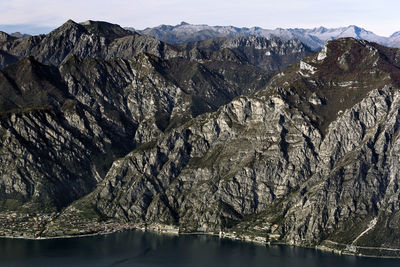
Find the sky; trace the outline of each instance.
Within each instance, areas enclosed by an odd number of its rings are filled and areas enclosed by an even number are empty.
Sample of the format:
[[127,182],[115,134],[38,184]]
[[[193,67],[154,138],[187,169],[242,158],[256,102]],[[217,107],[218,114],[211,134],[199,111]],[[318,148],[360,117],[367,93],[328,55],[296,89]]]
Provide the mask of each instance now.
[[388,36],[395,32],[400,30],[400,18],[398,14],[400,7],[400,0],[273,0],[195,0],[65,0],[0,0],[0,30],[11,33],[17,31],[32,34],[46,33],[59,26],[69,19],[79,22],[89,20],[100,20],[118,24],[124,27],[131,27],[138,29],[157,26],[161,24],[176,25],[183,21],[193,24],[221,25],[222,26],[231,25],[239,27],[251,27],[256,26],[268,29],[281,28],[312,28],[322,26],[330,28],[356,25],[382,36]]

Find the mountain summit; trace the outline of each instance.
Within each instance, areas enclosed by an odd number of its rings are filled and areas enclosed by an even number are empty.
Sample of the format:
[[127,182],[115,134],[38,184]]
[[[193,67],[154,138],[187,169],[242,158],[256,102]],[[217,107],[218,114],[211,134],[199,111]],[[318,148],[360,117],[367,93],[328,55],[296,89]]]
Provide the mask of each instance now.
[[[244,61],[262,68],[270,70],[280,69],[295,62],[302,57],[311,53],[310,49],[300,42],[292,40],[284,41],[277,38],[270,40],[264,38],[242,37],[240,42],[247,43],[246,47],[242,49],[240,44],[233,47],[231,43],[238,42],[239,38],[232,40],[228,39],[210,40],[200,43],[183,46],[176,46],[168,44],[149,36],[143,36],[134,31],[123,29],[119,25],[98,21],[88,21],[80,23],[69,20],[63,25],[46,35],[33,36],[22,39],[18,39],[0,31],[0,67],[3,67],[27,56],[32,56],[43,64],[59,65],[73,55],[85,58],[94,57],[106,59],[120,58],[129,59],[141,53],[149,53],[165,59],[180,58],[202,61],[224,57],[227,61],[229,56],[231,61]],[[213,47],[218,43],[218,48]],[[262,49],[258,47],[263,44]]]
[[[48,34],[20,39],[0,34],[0,60],[4,65],[0,72],[0,236],[43,238],[99,233],[136,228],[179,233],[209,233],[242,240],[312,247],[347,254],[400,257],[400,189],[400,49],[386,47],[376,43],[349,37],[323,41],[314,36],[350,35],[358,38],[372,34],[354,26],[333,30],[321,28],[311,29],[274,30],[287,38],[310,31],[307,38],[315,43],[324,42],[322,49],[314,53],[298,39],[285,40],[277,37],[244,36],[222,37],[174,45],[129,31],[110,23],[89,21],[82,23],[69,21]],[[220,33],[233,29],[221,27]],[[202,24],[203,34],[209,27]]]
[[397,237],[400,233],[398,222],[400,215],[398,166],[400,90],[399,50],[351,38],[328,41],[321,52],[313,54],[274,76],[266,87],[248,96],[239,97],[211,113],[206,113],[193,119],[188,123],[159,138],[155,142],[133,151],[113,164],[103,182],[89,195],[75,203],[59,220],[77,213],[71,210],[87,211],[92,208],[104,216],[155,229],[161,225],[173,225],[182,232],[196,232],[229,233],[238,238],[256,236],[268,241],[307,246],[318,246],[329,250],[368,255],[399,255],[400,244]]
[[278,28],[273,30],[269,29],[263,29],[259,27],[245,28],[241,28],[230,26],[219,26],[197,25],[189,24],[185,23],[174,26],[161,25],[157,27],[145,29],[139,32],[144,35],[152,36],[171,44],[178,43],[197,41],[215,37],[257,36],[269,38],[274,36],[287,40],[295,38],[298,39],[305,44],[315,50],[321,49],[326,41],[346,37],[350,37],[379,43],[383,45],[389,45],[395,47],[400,47],[400,42],[395,38],[395,34],[390,37],[382,37],[364,29],[353,25],[347,27],[333,28],[328,28],[322,27],[311,29],[304,29],[298,28],[288,29]]

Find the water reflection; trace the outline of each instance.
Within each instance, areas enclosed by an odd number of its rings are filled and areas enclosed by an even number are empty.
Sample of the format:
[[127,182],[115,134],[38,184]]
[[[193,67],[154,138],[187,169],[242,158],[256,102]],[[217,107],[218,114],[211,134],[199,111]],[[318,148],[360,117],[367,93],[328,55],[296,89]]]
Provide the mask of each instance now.
[[213,267],[228,266],[232,267],[239,266],[276,266],[283,267],[287,266],[328,267],[338,266],[342,267],[353,266],[357,267],[382,266],[400,266],[400,260],[392,259],[385,259],[363,258],[347,256],[338,256],[334,254],[320,252],[313,249],[306,249],[287,246],[276,246],[266,247],[254,244],[234,241],[206,235],[183,235],[179,236],[160,235],[138,231],[131,231],[108,235],[69,239],[35,240],[0,239],[0,266],[55,266],[59,267],[68,266],[164,266],[200,266]]

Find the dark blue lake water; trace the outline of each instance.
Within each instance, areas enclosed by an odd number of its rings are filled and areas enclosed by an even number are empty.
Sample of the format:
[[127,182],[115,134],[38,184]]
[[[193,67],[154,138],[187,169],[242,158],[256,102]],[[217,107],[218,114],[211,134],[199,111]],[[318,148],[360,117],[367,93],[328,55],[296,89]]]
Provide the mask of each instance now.
[[388,259],[363,258],[351,256],[339,256],[334,254],[317,251],[313,249],[306,249],[287,246],[274,246],[270,247],[202,235],[184,235],[178,236],[160,235],[152,233],[146,233],[139,231],[129,231],[107,235],[88,237],[64,239],[40,240],[0,239],[0,266],[52,266],[59,267],[66,266],[70,267],[85,266],[194,266],[216,267],[226,266],[233,267],[237,266],[246,267],[254,266],[301,267],[327,267],[336,266],[340,267],[355,266],[360,267],[393,266],[400,267],[400,260]]

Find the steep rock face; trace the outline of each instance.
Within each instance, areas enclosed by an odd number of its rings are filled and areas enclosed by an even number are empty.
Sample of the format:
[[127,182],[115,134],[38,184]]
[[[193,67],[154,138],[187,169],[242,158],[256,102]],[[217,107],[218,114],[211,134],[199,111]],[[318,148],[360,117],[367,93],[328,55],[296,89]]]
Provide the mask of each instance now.
[[[256,233],[295,245],[312,245],[333,242],[351,245],[399,248],[398,240],[391,235],[399,233],[398,220],[398,190],[397,163],[400,92],[398,88],[396,59],[387,55],[397,55],[395,50],[387,51],[376,45],[351,39],[331,41],[320,54],[315,54],[273,78],[268,89],[258,92],[254,96],[238,98],[214,112],[201,115],[152,143],[139,147],[123,158],[114,162],[106,177],[93,192],[74,205],[78,209],[88,205],[107,217],[148,225],[159,224],[175,224],[182,231],[208,231],[231,230],[241,233]],[[340,102],[344,92],[348,95],[346,101]],[[325,70],[329,67],[332,71],[331,76],[327,76]],[[324,116],[325,121],[319,120],[319,116]],[[301,103],[304,98],[309,103]],[[329,116],[327,110],[334,113]],[[316,91],[315,84],[320,85]],[[331,91],[337,89],[337,94]]]
[[[292,54],[304,52],[296,41],[276,45],[264,39],[239,38],[232,40],[213,40],[208,43],[192,43],[168,55],[165,44],[156,41],[149,47],[145,41],[139,46],[145,51],[155,47],[154,54],[142,53],[127,59],[121,58],[109,59],[80,57],[68,52],[59,66],[43,65],[30,56],[0,71],[0,210],[39,211],[63,210],[54,222],[81,212],[90,219],[99,218],[150,226],[161,224],[176,225],[182,231],[228,231],[260,236],[296,245],[346,245],[399,248],[399,235],[398,150],[398,132],[400,117],[400,71],[399,50],[349,38],[329,41],[320,52],[311,55],[271,77],[271,72],[259,69],[247,56],[255,49],[264,52],[269,49],[292,49]],[[120,42],[121,49],[136,37],[107,24],[69,24],[68,29],[86,34],[94,31],[109,44]],[[47,35],[26,39],[39,44]],[[131,53],[129,49],[118,50],[110,58],[119,53]],[[68,30],[59,31],[63,37]]]
[[[49,67],[36,62],[33,58],[28,58],[1,72],[1,90],[2,94],[1,103],[1,126],[2,140],[1,149],[2,153],[1,160],[2,164],[0,185],[1,191],[2,209],[12,209],[51,210],[62,207],[74,200],[90,192],[101,178],[115,157],[123,155],[135,146],[132,141],[136,125],[134,121],[130,120],[121,121],[121,113],[114,114],[92,110],[91,105],[71,96],[68,92],[74,88],[65,85],[57,68]],[[125,141],[124,146],[118,145]]]
[[[199,117],[190,126],[178,130],[151,146],[140,148],[114,163],[106,178],[89,197],[99,210],[107,216],[138,223],[158,223],[178,225],[182,231],[217,231],[224,229],[252,230],[266,225],[272,235],[277,235],[287,243],[301,245],[317,244],[327,239],[341,243],[369,246],[398,247],[397,239],[387,233],[398,233],[399,229],[396,223],[398,210],[397,145],[397,131],[399,120],[400,91],[386,87],[381,90],[374,90],[360,103],[345,112],[332,124],[326,137],[322,138],[319,133],[301,113],[291,110],[277,97],[271,98],[269,103],[255,99],[241,98],[220,109],[217,113]],[[376,217],[378,224],[366,235],[356,239]],[[246,219],[249,215],[252,219],[251,229]]]
[[[267,102],[258,99],[238,98],[215,113],[200,116],[187,127],[175,131],[148,149],[139,149],[131,153],[123,159],[115,162],[102,185],[93,196],[96,201],[97,208],[108,216],[148,223],[157,222],[179,224],[183,229],[211,231],[226,227],[248,215],[256,214],[265,210],[272,201],[285,195],[295,188],[315,169],[316,161],[313,151],[313,143],[308,138],[319,140],[319,134],[300,113],[291,113],[279,97]],[[297,127],[291,127],[294,123]]]
[[[284,204],[289,209],[283,214],[285,218],[282,228],[286,241],[296,244],[312,243],[327,239],[343,243],[369,246],[398,247],[398,241],[387,234],[389,230],[393,233],[399,233],[399,227],[394,225],[389,226],[390,220],[396,220],[399,206],[393,206],[391,202],[398,197],[397,159],[399,112],[399,91],[386,87],[382,90],[374,90],[360,103],[343,113],[335,122],[330,125],[327,135],[322,142],[319,150],[320,162],[316,171],[298,193]],[[372,231],[362,238],[356,239],[376,217],[379,222]],[[380,236],[379,240],[368,239],[368,235],[373,235],[373,231],[381,232],[383,227],[385,237]],[[392,208],[389,219],[387,213],[388,205]]]
[[[18,58],[14,56],[13,56],[6,52],[0,49],[0,68],[18,61]],[[17,38],[7,34],[8,33],[2,32],[0,30],[0,46],[4,43],[8,42],[12,42],[17,39]]]
[[1,68],[5,66],[9,65],[18,61],[18,58],[7,53],[1,50],[0,51],[0,68]]
[[203,41],[181,44],[178,47],[186,51],[192,51],[197,48],[202,51],[219,51],[222,49],[227,49],[232,50],[237,57],[242,58],[244,62],[248,62],[263,69],[274,70],[278,70],[289,65],[294,63],[303,58],[311,53],[310,49],[297,40],[284,41],[278,38],[266,39],[266,38],[250,36],[252,37],[219,38],[211,39]]
[[373,89],[382,88],[386,85],[392,85],[396,87],[400,86],[400,72],[398,60],[399,49],[387,48],[376,44],[349,38],[346,38],[328,42],[320,52],[303,59],[297,64],[292,66],[271,79],[270,85],[271,91],[263,91],[258,94],[267,96],[273,92],[280,92],[289,104],[300,109],[310,117],[322,132],[326,131],[330,123],[335,120],[340,113],[361,101]]
[[0,31],[0,43],[2,43],[10,41],[14,41],[16,38],[17,40],[17,38],[8,34],[4,32]]
[[[49,209],[59,209],[90,192],[105,175],[114,160],[125,155],[140,144],[150,142],[193,117],[208,111],[212,111],[232,100],[236,96],[250,93],[263,87],[268,81],[269,74],[261,70],[245,66],[220,65],[209,67],[200,63],[181,60],[175,61],[167,61],[150,54],[141,54],[129,60],[119,59],[107,61],[99,59],[71,57],[58,67],[46,66],[29,57],[0,71],[0,104],[2,143],[2,162],[0,187],[2,191],[2,209],[29,208],[33,210],[45,207]],[[235,77],[249,68],[255,82],[249,83]]]
[[[1,210],[35,210],[50,211],[63,206],[91,191],[101,178],[92,161],[92,152],[87,151],[89,144],[88,136],[76,135],[73,128],[66,122],[60,125],[59,121],[71,119],[52,111],[34,111],[24,114],[14,114],[1,121],[2,142],[1,149],[2,155],[1,159],[2,167],[0,171],[2,178],[0,184],[1,196]],[[104,146],[105,142],[92,145],[99,149]]]

